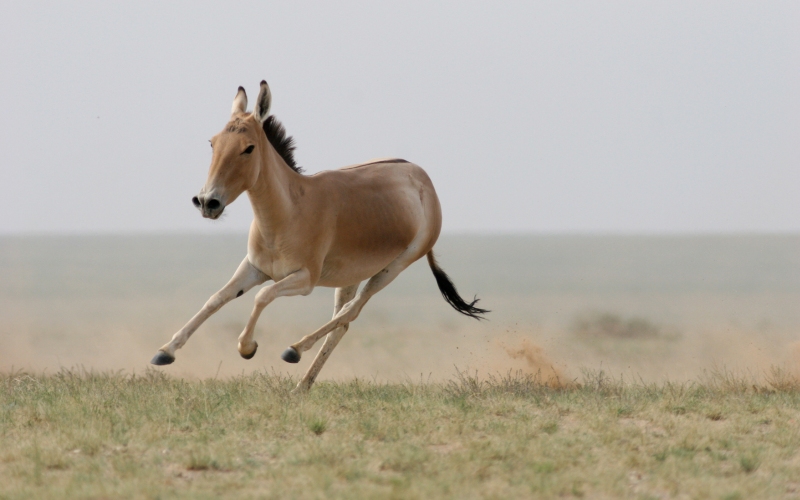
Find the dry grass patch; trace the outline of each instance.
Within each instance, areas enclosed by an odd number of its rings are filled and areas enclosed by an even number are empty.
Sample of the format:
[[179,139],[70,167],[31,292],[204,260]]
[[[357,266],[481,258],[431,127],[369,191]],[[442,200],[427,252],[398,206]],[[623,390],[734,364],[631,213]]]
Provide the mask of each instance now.
[[223,380],[183,381],[152,371],[142,376],[64,372],[49,377],[19,373],[0,376],[0,498],[174,497],[199,498],[233,497],[298,498],[677,498],[783,498],[797,494],[800,470],[800,384],[785,371],[775,369],[759,379],[718,370],[693,383],[641,384],[611,379],[601,372],[587,372],[578,380],[555,387],[540,377],[517,374],[487,377],[460,372],[448,383],[377,384],[358,380],[341,383],[322,382],[304,397],[290,395],[295,381],[279,375],[259,374]]

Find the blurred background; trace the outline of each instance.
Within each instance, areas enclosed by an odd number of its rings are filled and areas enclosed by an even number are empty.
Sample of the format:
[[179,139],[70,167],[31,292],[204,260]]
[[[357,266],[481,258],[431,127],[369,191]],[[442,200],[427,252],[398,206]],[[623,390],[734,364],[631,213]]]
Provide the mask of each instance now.
[[[586,367],[653,379],[694,377],[714,364],[758,371],[775,363],[796,368],[800,335],[800,89],[800,5],[793,2],[503,2],[337,2],[198,2],[161,3],[31,2],[3,5],[0,20],[0,176],[5,210],[0,233],[0,368],[56,371],[63,367],[142,372],[153,353],[228,279],[244,255],[251,210],[244,200],[231,205],[221,221],[203,220],[188,201],[204,183],[211,154],[207,141],[225,125],[237,86],[243,85],[254,99],[260,79],[270,81],[274,111],[297,141],[297,161],[310,173],[386,156],[403,157],[426,168],[437,189],[445,212],[439,259],[465,297],[476,292],[493,315],[480,325],[456,314],[441,300],[426,265],[417,263],[370,303],[322,373],[324,377],[448,377],[456,367],[485,371],[544,370],[572,378]],[[211,376],[260,369],[301,373],[306,366],[287,366],[277,358],[284,347],[325,322],[332,310],[333,290],[319,288],[311,297],[283,299],[271,305],[258,324],[259,354],[248,363],[237,356],[235,338],[249,315],[253,292],[226,307],[194,336],[167,371],[184,376]]]

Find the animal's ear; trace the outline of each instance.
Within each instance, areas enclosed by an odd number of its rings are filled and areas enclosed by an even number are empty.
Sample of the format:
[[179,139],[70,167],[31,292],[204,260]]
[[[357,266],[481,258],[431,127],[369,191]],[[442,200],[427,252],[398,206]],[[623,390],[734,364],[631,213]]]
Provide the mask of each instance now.
[[268,85],[266,81],[262,80],[260,85],[260,89],[253,112],[253,116],[262,123],[267,119],[271,105],[271,93]]
[[246,112],[247,102],[247,98],[246,93],[244,88],[240,86],[234,99],[231,110],[231,114],[232,116],[238,113]]

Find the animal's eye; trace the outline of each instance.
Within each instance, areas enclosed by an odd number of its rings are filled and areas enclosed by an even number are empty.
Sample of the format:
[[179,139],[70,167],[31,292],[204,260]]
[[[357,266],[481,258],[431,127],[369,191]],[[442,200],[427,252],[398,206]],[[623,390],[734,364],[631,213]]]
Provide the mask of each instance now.
[[251,154],[254,149],[254,145],[250,145],[244,150],[242,154]]

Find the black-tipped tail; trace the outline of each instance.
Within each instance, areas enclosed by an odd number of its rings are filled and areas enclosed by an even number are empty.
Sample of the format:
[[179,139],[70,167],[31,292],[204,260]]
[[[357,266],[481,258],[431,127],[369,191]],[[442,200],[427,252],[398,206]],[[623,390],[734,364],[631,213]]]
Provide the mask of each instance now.
[[485,319],[482,315],[492,311],[482,309],[474,306],[480,300],[475,297],[472,302],[468,303],[461,298],[452,282],[448,276],[439,266],[435,259],[432,249],[427,255],[428,261],[435,278],[438,286],[445,300],[457,311],[465,315],[478,320]]

